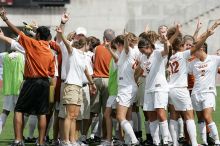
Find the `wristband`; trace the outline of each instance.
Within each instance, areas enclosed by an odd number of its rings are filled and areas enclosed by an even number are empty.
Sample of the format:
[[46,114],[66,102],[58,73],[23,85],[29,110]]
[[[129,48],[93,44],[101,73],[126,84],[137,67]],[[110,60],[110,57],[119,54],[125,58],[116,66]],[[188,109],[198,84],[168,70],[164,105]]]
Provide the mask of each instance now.
[[62,20],[61,23],[62,24],[64,25],[65,24]]
[[3,19],[3,21],[7,21],[9,19],[7,17]]

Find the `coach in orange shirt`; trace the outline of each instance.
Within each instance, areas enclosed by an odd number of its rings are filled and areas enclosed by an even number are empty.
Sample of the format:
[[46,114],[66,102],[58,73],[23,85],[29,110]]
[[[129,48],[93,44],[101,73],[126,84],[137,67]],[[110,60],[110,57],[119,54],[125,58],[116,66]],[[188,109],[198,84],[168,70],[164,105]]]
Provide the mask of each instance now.
[[[94,53],[95,54],[93,59],[94,67],[94,72],[93,76],[94,78],[94,82],[96,85],[98,91],[96,95],[91,97],[91,120],[94,116],[98,116],[98,113],[102,112],[100,111],[104,112],[105,110],[106,103],[109,95],[108,90],[109,70],[110,61],[111,59],[111,55],[107,48],[106,49],[105,44],[112,41],[115,37],[115,32],[111,29],[106,29],[104,32],[104,34],[103,39],[104,43],[96,47]],[[106,129],[105,123],[103,120],[103,137],[107,136],[106,135]]]
[[23,114],[25,113],[38,116],[39,134],[38,140],[36,146],[44,146],[44,139],[46,127],[46,114],[48,113],[49,103],[48,96],[49,98],[49,77],[54,77],[55,67],[55,62],[54,57],[49,47],[49,42],[47,41],[50,35],[50,31],[47,27],[43,26],[37,28],[36,33],[35,39],[31,38],[27,36],[10,22],[6,16],[6,11],[2,8],[0,15],[3,20],[8,26],[14,32],[19,35],[18,41],[25,50],[25,57],[26,55],[25,64],[25,68],[24,75],[25,81],[19,95],[17,103],[15,109],[14,120],[14,124],[15,140],[11,146],[24,146],[23,139]]

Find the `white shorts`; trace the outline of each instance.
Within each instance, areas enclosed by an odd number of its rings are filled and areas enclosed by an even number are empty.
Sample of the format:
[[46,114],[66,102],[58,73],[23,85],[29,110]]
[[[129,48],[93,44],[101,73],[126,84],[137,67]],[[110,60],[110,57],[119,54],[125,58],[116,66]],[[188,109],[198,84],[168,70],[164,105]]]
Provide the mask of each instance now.
[[[60,94],[60,101],[62,101],[64,90],[65,83],[63,82],[61,83]],[[63,104],[59,104],[59,111],[62,111],[60,109],[64,110],[65,106]],[[59,112],[58,117],[63,118],[65,118],[66,114],[65,116],[62,112]]]
[[156,92],[145,92],[144,101],[143,110],[146,111],[155,111],[155,109],[160,108],[164,108],[165,110],[167,109],[168,101],[168,92],[154,91]]
[[13,112],[17,102],[18,98],[18,96],[15,96],[11,95],[9,96],[4,96],[3,109],[8,111]]
[[82,88],[83,96],[83,102],[80,108],[80,112],[78,117],[77,120],[90,119],[90,96],[89,87],[88,85]]
[[144,100],[145,86],[146,81],[145,77],[140,77],[139,80],[139,84],[140,82],[138,89],[136,98],[138,103],[137,105],[139,106],[143,106]]
[[215,109],[216,104],[215,99],[215,94],[211,92],[207,92],[209,93],[204,93],[194,94],[191,96],[193,107],[195,110],[196,111],[201,111],[207,108],[213,108],[214,111]]
[[136,96],[137,91],[137,87],[133,86],[119,86],[118,89],[118,94],[116,100],[118,104],[122,106],[129,107],[133,105],[134,100]]
[[116,109],[116,102],[117,104],[116,99],[117,96],[109,96],[108,101],[107,99],[106,107],[114,109]]
[[193,110],[192,102],[190,96],[189,92],[187,88],[171,88],[169,92],[169,103],[173,105],[176,111],[182,111]]

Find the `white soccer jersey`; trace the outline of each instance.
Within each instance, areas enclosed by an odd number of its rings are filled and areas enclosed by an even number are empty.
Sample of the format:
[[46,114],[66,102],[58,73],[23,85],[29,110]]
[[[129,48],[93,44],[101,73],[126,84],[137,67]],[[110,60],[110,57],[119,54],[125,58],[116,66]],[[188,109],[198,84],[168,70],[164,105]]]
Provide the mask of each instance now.
[[135,55],[134,50],[131,48],[129,48],[129,53],[127,54],[126,55],[125,50],[122,51],[119,57],[119,59],[117,63],[118,71],[118,85],[125,86],[131,85],[133,86],[137,86],[134,78],[134,68],[136,64]]
[[145,92],[146,92],[163,91],[168,92],[169,90],[167,81],[165,75],[165,68],[164,59],[167,57],[163,57],[160,50],[155,50],[151,55],[149,58],[145,57],[142,57],[141,64],[141,68],[145,70],[147,75],[146,77]]
[[207,92],[212,92],[216,94],[216,89],[215,82],[216,78],[215,78],[217,74],[218,68],[220,65],[220,56],[212,55],[207,55],[206,59],[203,62],[198,59],[196,59],[190,63],[189,68],[190,75],[191,74],[193,74],[195,78],[195,83],[192,92],[192,94],[195,94]]
[[187,81],[188,73],[188,59],[189,59],[191,55],[191,51],[189,50],[187,50],[183,52],[178,52],[170,57],[169,61],[169,65],[171,73],[170,77],[169,86],[170,88],[181,87],[187,87],[188,85],[188,79]]

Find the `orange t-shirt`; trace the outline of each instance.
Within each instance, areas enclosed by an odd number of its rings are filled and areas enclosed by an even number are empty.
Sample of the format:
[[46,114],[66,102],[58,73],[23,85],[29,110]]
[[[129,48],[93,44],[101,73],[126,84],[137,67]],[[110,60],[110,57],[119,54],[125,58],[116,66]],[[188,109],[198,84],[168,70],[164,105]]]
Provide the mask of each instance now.
[[97,46],[95,51],[94,66],[94,72],[93,77],[97,77],[108,78],[109,76],[109,67],[112,55],[111,57],[111,55],[107,48],[102,44],[102,45]]
[[19,39],[18,41],[21,46],[25,49],[25,53],[26,57],[25,62],[25,66],[24,77],[29,78],[38,78],[49,77],[53,77],[55,72],[55,59],[49,47],[49,43],[50,42],[41,40],[39,41],[34,39],[27,36],[22,32],[20,32],[19,35]]

